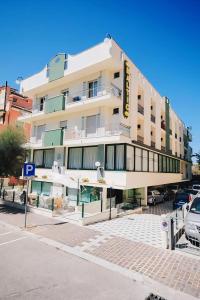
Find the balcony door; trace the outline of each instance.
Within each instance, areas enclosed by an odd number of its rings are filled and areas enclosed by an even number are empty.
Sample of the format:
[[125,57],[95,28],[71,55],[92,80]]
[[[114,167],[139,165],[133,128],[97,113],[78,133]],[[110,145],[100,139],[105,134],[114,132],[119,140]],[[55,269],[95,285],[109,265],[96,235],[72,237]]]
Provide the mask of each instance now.
[[89,137],[97,136],[98,132],[98,128],[100,127],[100,115],[94,115],[86,117],[86,136]]
[[99,81],[95,80],[88,83],[88,98],[96,97],[97,96],[98,88],[98,82]]

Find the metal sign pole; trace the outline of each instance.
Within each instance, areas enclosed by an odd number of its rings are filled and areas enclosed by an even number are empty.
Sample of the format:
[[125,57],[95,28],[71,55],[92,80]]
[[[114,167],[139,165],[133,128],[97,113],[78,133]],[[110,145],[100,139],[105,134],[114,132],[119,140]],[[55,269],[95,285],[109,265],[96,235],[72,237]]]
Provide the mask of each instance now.
[[27,189],[26,193],[25,206],[25,229],[27,226],[27,209],[28,195],[29,183],[29,179],[27,179]]

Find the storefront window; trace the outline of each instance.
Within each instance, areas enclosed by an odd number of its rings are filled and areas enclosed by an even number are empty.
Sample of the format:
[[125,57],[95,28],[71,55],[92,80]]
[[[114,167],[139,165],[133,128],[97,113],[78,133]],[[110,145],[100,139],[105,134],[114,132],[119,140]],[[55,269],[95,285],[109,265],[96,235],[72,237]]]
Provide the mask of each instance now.
[[148,152],[145,150],[143,150],[142,153],[142,163],[143,169],[142,167],[143,171],[147,172],[148,170]]
[[109,147],[108,145],[106,149],[107,153],[106,165],[106,169],[110,170],[114,170],[114,145],[109,145]]
[[86,147],[84,148],[83,157],[83,168],[86,169],[96,169],[95,164],[95,163],[98,159],[97,158],[97,152],[98,148],[96,147]]
[[154,153],[154,172],[158,172],[158,154]]
[[116,168],[114,169],[119,170],[124,170],[124,145],[116,145]]
[[154,170],[154,158],[153,160],[154,156],[154,153],[153,152],[149,152],[149,172],[153,172]]
[[126,167],[128,171],[133,171],[134,169],[134,147],[127,145],[127,156]]
[[138,148],[135,148],[135,170],[137,171],[141,171],[142,169],[142,149]]
[[69,161],[68,165],[69,169],[81,169],[82,167],[82,148],[78,147],[80,148],[69,148],[69,158],[68,162]]

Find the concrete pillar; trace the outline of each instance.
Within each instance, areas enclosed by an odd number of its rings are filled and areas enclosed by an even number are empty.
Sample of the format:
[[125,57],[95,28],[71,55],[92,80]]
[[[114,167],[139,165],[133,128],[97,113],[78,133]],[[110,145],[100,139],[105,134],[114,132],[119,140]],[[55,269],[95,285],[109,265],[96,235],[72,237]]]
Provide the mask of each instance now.
[[107,188],[103,188],[102,194],[103,206],[103,211],[107,209]]

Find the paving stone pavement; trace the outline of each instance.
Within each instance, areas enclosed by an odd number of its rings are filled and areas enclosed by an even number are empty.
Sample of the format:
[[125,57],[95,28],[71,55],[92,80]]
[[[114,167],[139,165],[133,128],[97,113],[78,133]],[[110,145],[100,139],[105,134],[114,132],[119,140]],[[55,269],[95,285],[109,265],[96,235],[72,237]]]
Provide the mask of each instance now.
[[172,288],[186,293],[198,298],[200,297],[200,265],[198,260],[167,250],[152,247],[141,243],[135,242],[119,237],[114,237],[109,239],[104,243],[92,250],[85,250],[86,252],[128,269],[146,275],[152,279],[168,286]]
[[98,223],[88,226],[90,228],[98,231],[102,233],[107,235],[123,237],[129,240],[134,241],[142,242],[156,247],[162,247],[162,243],[161,218],[159,215],[143,214],[134,214],[127,217],[119,218],[108,221]]
[[[72,247],[99,258],[112,263],[129,270],[143,274],[152,279],[176,290],[178,290],[190,295],[200,298],[200,260],[194,257],[183,254],[177,251],[173,251],[165,250],[140,241],[136,241],[128,237],[128,233],[123,236],[117,235],[117,228],[115,233],[97,230],[97,226],[83,227],[68,223],[52,224],[54,223],[47,222],[47,218],[43,218],[43,222],[41,222],[41,216],[39,221],[37,215],[29,214],[29,221],[31,219],[35,226],[29,227],[28,230],[36,234]],[[15,217],[15,227],[18,223],[20,227],[23,216],[21,213],[18,217],[12,215],[12,221]],[[128,221],[133,222],[133,216],[128,216],[130,217],[115,220],[124,220],[124,224]],[[112,222],[107,221],[106,229],[114,220]],[[136,215],[138,216],[145,217],[145,215]],[[4,211],[0,216],[5,215]],[[10,221],[10,216],[7,217]],[[39,226],[35,225],[39,223]]]

